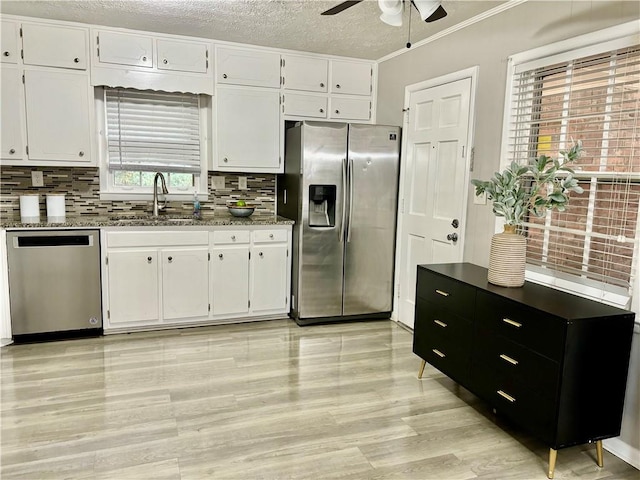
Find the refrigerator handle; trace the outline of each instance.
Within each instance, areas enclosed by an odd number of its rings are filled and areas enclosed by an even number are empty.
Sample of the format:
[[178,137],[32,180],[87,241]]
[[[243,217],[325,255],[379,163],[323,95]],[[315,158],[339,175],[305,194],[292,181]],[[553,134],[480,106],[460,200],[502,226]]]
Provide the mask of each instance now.
[[351,224],[352,216],[353,194],[353,160],[349,159],[348,185],[349,191],[349,208],[348,219],[347,242],[350,242],[351,236]]
[[347,191],[346,193],[347,185],[347,159],[343,157],[342,162],[342,214],[340,234],[339,241],[342,243],[344,240],[346,216],[346,207]]

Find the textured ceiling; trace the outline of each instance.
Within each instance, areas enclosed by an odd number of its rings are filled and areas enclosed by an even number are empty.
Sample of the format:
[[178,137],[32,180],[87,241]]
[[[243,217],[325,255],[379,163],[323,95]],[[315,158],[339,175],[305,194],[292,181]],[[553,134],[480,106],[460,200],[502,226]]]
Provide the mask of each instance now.
[[[1,0],[0,13],[79,22],[157,32],[184,35],[279,48],[371,59],[377,59],[405,47],[408,35],[408,9],[405,9],[404,27],[390,27],[379,20],[380,13],[376,0],[366,0],[334,16],[320,16],[322,12],[343,0],[75,0],[39,1],[25,0],[15,1]],[[411,42],[416,42],[501,4],[504,1],[464,1],[444,0],[443,5],[449,16],[433,23],[422,22],[413,8],[411,25]]]

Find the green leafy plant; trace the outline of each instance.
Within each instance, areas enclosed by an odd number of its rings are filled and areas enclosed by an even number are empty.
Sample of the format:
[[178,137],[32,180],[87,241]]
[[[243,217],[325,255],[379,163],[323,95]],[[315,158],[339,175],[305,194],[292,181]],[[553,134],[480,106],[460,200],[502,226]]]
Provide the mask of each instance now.
[[579,194],[583,192],[574,176],[573,170],[566,165],[579,158],[582,152],[582,142],[577,140],[569,150],[560,152],[560,158],[556,159],[543,155],[531,160],[528,165],[521,165],[513,161],[502,173],[496,172],[493,178],[487,181],[474,179],[470,181],[475,187],[475,195],[481,195],[486,193],[489,200],[493,200],[493,211],[496,216],[504,217],[506,225],[521,225],[527,212],[537,216],[543,216],[547,210],[554,209],[564,211],[569,200],[568,193],[572,191]]

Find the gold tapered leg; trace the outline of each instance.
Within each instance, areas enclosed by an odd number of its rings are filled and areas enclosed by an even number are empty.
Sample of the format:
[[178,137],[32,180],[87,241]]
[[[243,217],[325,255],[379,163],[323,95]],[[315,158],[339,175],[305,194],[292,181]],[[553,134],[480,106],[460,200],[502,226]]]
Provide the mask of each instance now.
[[421,379],[423,374],[424,368],[425,370],[426,361],[424,360],[422,360],[418,374],[418,379]]
[[596,444],[597,464],[599,467],[603,467],[603,447],[602,440],[598,440],[597,439]]
[[557,456],[557,450],[550,448],[549,453],[549,468],[548,475],[547,475],[549,479],[553,479],[554,477],[554,473]]

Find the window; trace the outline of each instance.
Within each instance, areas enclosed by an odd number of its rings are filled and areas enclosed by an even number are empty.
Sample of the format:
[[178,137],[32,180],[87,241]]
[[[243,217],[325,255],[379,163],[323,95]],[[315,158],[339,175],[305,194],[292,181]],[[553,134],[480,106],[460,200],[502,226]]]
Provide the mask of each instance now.
[[207,122],[202,122],[204,107],[200,96],[187,93],[172,93],[116,88],[105,88],[103,97],[104,119],[104,151],[105,157],[103,174],[106,178],[102,189],[114,193],[151,194],[154,174],[161,171],[165,176],[170,193],[190,193],[206,189],[206,158],[202,131]]
[[526,223],[528,278],[539,279],[553,277],[552,283],[615,303],[625,304],[633,286],[640,194],[640,46],[624,40],[514,65],[511,85],[508,133],[505,143],[507,161],[525,162],[542,154],[556,157],[560,150],[568,149],[574,140],[583,140],[584,155],[572,166],[584,190],[582,194],[571,193],[568,208],[563,212],[549,212],[542,218],[530,216]]

